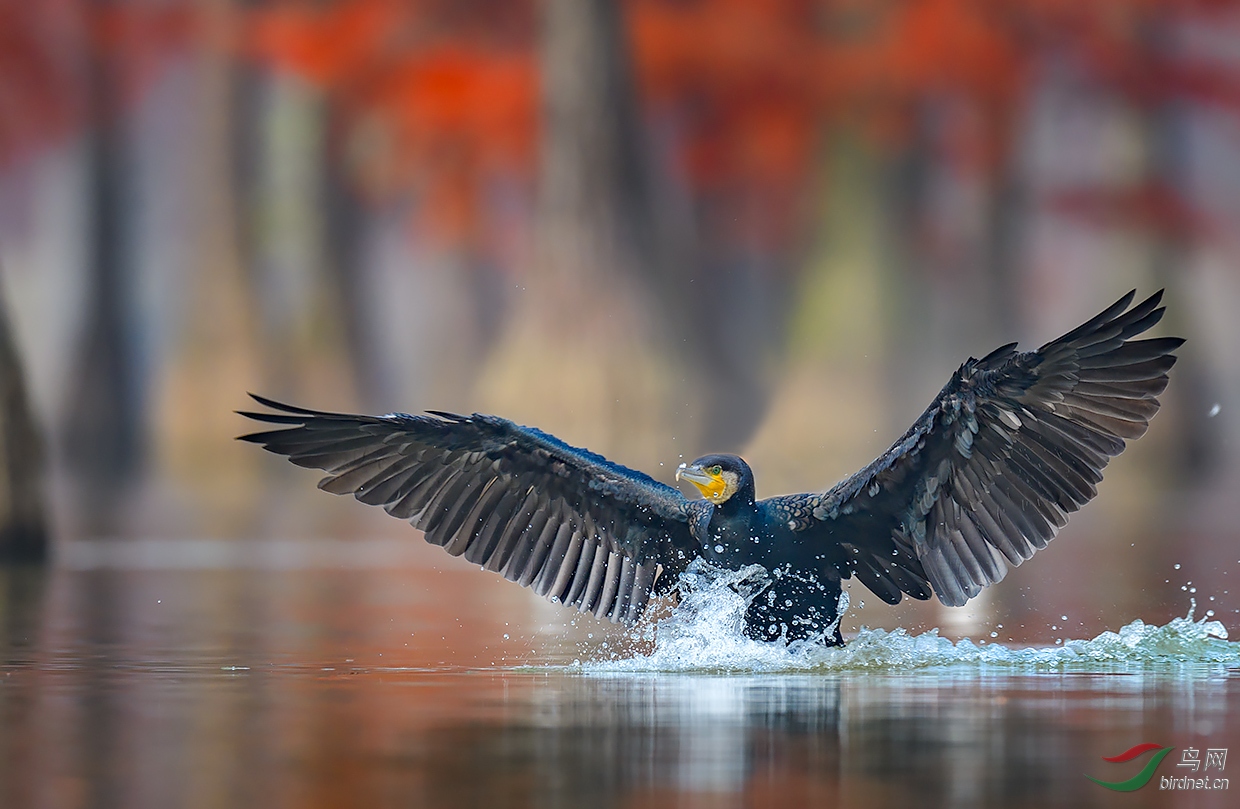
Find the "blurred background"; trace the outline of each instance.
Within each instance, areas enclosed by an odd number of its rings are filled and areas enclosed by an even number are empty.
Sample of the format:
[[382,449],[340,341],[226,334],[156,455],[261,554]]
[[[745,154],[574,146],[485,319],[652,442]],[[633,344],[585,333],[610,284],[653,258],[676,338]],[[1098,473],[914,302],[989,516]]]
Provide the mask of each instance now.
[[0,292],[47,471],[43,502],[56,565],[105,567],[118,539],[150,567],[212,565],[240,543],[275,543],[288,564],[361,566],[340,597],[374,590],[358,555],[379,539],[409,544],[395,563],[451,571],[454,587],[505,603],[514,615],[551,615],[539,600],[442,554],[380,511],[315,491],[314,476],[238,442],[248,390],[317,408],[369,412],[433,409],[500,413],[670,481],[676,464],[707,451],[741,451],[755,468],[761,495],[826,488],[882,452],[925,407],[961,361],[1018,338],[1027,349],[1059,335],[1136,286],[1142,295],[1167,287],[1164,333],[1188,337],[1152,431],[1112,465],[1098,499],[1050,547],[964,611],[918,603],[853,611],[850,625],[943,627],[950,635],[1004,623],[1004,637],[1045,639],[1186,614],[1191,597],[1229,622],[1240,604],[1228,586],[1240,570],[1240,321],[1240,6],[1223,0],[591,0],[184,0],[0,0]]
[[[427,544],[383,511],[315,490],[316,475],[233,439],[252,426],[235,414],[251,391],[312,407],[374,413],[434,409],[499,413],[670,481],[676,464],[708,451],[740,451],[755,468],[760,496],[826,488],[875,458],[918,416],[962,361],[1014,339],[1031,349],[1075,326],[1130,290],[1167,289],[1161,333],[1188,337],[1151,431],[1111,465],[1097,497],[1048,548],[962,609],[915,601],[888,608],[854,582],[845,633],[865,625],[1040,645],[1194,613],[1240,625],[1240,344],[1240,3],[1210,0],[0,0],[0,557],[45,562],[0,567],[0,805],[61,807],[487,805],[504,806],[1091,805],[1103,791],[1078,774],[1138,742],[1225,748],[1236,725],[1235,678],[977,673],[976,669],[881,674],[609,677],[553,665],[642,650],[641,636],[567,611]],[[1132,805],[1164,805],[1152,787]]]

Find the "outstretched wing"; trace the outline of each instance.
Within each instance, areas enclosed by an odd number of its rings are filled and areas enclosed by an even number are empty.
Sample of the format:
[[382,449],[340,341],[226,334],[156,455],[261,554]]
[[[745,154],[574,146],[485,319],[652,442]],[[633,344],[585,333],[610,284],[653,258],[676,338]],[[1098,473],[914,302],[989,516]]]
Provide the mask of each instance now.
[[318,487],[334,494],[352,494],[363,503],[383,506],[387,512],[423,530],[428,541],[550,598],[615,622],[633,623],[643,611],[662,566],[674,578],[697,546],[688,532],[687,500],[676,490],[588,451],[570,446],[549,435],[494,416],[441,413],[372,417],[305,410],[254,395],[258,402],[278,412],[244,413],[240,415],[283,427],[240,437],[289,458],[294,464],[328,471]]
[[900,441],[865,469],[821,495],[794,496],[786,508],[801,514],[808,527],[828,532],[840,543],[848,568],[881,597],[894,603],[902,592],[924,599],[926,578],[944,605],[959,606],[1005,576],[1008,564],[1018,565],[1047,545],[1070,515],[1094,497],[1107,462],[1125,449],[1125,440],[1141,437],[1161,405],[1156,397],[1166,388],[1180,338],[1131,339],[1153,327],[1162,316],[1161,291],[1129,309],[1134,291],[1083,325],[1035,351],[1020,353],[1012,343],[962,365],[932,404]]

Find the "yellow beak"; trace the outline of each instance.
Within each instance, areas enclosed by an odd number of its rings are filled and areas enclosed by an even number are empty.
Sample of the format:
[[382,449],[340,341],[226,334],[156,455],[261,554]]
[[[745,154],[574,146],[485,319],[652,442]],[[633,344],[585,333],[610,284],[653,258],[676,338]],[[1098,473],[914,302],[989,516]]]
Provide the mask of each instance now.
[[714,501],[723,495],[726,489],[726,484],[721,475],[712,475],[699,466],[691,466],[682,463],[677,469],[675,477],[677,481],[684,479],[691,483],[708,499]]

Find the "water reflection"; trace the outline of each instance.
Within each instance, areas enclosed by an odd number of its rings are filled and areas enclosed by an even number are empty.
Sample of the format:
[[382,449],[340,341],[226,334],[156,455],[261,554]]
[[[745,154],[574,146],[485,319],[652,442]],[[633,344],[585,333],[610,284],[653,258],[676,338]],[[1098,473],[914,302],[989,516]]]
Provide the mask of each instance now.
[[[240,567],[196,564],[158,569],[106,564],[0,573],[0,807],[334,806],[973,806],[1118,805],[1117,797],[1083,778],[1133,774],[1101,759],[1143,742],[1204,748],[1240,747],[1237,680],[1228,668],[1130,675],[1015,673],[963,668],[877,673],[709,675],[577,671],[560,665],[578,651],[550,641],[599,629],[593,624],[545,632],[545,615],[524,612],[470,569],[435,571],[408,564],[346,570],[260,563]],[[1124,806],[1163,805],[1156,784],[1121,798]],[[1229,805],[1224,794],[1179,795],[1189,805]]]
[[837,794],[840,770],[840,682],[831,679],[656,676],[590,677],[560,674],[552,676],[504,676],[506,691],[502,715],[439,727],[416,746],[410,767],[428,773],[425,796],[431,804],[480,801],[475,805],[584,805],[621,806],[658,796],[718,806],[766,791],[824,797]]

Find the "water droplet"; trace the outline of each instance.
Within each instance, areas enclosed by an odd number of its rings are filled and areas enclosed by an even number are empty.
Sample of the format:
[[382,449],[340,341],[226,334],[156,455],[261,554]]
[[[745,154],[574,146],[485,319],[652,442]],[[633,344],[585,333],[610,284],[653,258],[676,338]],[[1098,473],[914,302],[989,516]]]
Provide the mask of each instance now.
[[1181,569],[1181,564],[1177,563],[1174,565],[1174,569],[1178,570]]
[[1061,618],[1061,620],[1066,621],[1068,620],[1068,616],[1064,615],[1062,615]]
[[990,634],[991,639],[992,638],[996,638],[998,637],[998,633],[994,631],[993,630]]
[[503,637],[506,641],[510,637],[508,633],[504,633]]
[[1218,415],[1221,411],[1221,404],[1216,402],[1212,406],[1208,412],[1207,417],[1212,418]]
[[715,553],[720,554],[724,553],[724,547],[718,543],[714,548]]

